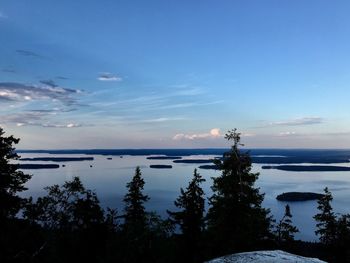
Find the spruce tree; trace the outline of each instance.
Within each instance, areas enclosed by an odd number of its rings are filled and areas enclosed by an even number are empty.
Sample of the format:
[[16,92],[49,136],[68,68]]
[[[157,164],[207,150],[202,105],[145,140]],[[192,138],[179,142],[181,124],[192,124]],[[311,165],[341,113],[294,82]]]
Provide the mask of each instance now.
[[262,208],[261,204],[265,196],[259,192],[259,188],[255,188],[254,185],[260,174],[251,172],[252,166],[250,157],[247,152],[243,152],[238,148],[243,145],[240,142],[240,135],[235,129],[228,132],[225,137],[229,141],[234,142],[230,151],[224,154],[222,160],[216,160],[215,163],[222,172],[221,176],[214,178],[212,187],[213,193],[209,200],[210,206],[207,217],[208,221],[208,229],[213,239],[212,243],[216,246],[214,253],[218,254],[229,253],[235,251],[254,248],[259,242],[270,235],[271,218],[269,215],[269,210]]
[[15,151],[14,145],[19,143],[19,139],[15,138],[11,136],[6,137],[2,128],[0,128],[0,222],[6,219],[13,218],[25,204],[25,200],[16,194],[28,189],[24,185],[31,177],[31,175],[23,173],[24,172],[18,170],[19,166],[15,163],[13,163],[19,159],[18,155]]
[[148,222],[149,216],[145,209],[144,203],[150,199],[147,195],[143,194],[143,190],[145,183],[144,179],[141,176],[141,172],[139,167],[137,167],[134,175],[131,181],[127,183],[127,187],[128,191],[124,198],[125,207],[124,210],[124,216],[123,232],[126,238],[125,259],[126,262],[135,262],[148,261],[150,256],[149,255],[149,250],[150,246],[149,241],[149,231]]
[[292,215],[288,203],[285,207],[285,213],[281,220],[279,222],[277,226],[277,237],[278,243],[287,243],[293,241],[294,241],[294,234],[300,231],[292,224]]
[[170,217],[173,222],[179,225],[182,232],[183,244],[183,250],[187,261],[189,262],[193,261],[194,262],[198,261],[199,244],[202,237],[202,233],[204,228],[204,217],[205,203],[204,192],[200,185],[206,180],[200,175],[195,168],[194,172],[193,177],[186,190],[180,189],[181,193],[174,203],[176,207],[181,211],[173,212],[168,211]]
[[335,250],[332,254],[336,255],[336,261],[339,262],[350,262],[350,245],[349,247],[350,241],[350,214],[341,214],[337,220],[336,225],[336,235]]
[[141,176],[141,171],[139,167],[137,167],[134,176],[131,181],[127,185],[128,191],[124,198],[125,206],[124,223],[124,227],[129,229],[133,231],[141,232],[145,230],[146,226],[147,218],[147,214],[145,210],[144,203],[149,200],[149,197],[142,192],[145,184],[144,180]]
[[314,216],[314,218],[317,222],[316,227],[318,228],[315,232],[315,234],[320,236],[320,240],[323,244],[328,245],[329,245],[333,244],[335,239],[336,225],[336,217],[335,217],[331,203],[333,199],[331,192],[329,191],[327,187],[324,190],[325,193],[323,197],[321,197],[318,201],[318,207],[317,207],[320,212]]

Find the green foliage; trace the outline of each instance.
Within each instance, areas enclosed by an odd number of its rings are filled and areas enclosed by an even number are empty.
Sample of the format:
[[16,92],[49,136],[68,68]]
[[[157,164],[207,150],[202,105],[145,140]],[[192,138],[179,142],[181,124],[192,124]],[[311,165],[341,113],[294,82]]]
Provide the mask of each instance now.
[[255,182],[260,174],[251,172],[252,164],[249,154],[243,152],[239,149],[240,145],[240,135],[235,129],[227,133],[225,138],[229,141],[234,141],[230,151],[224,154],[223,160],[216,160],[216,164],[222,172],[221,176],[213,178],[213,187],[212,185],[213,195],[209,198],[210,206],[207,217],[208,221],[208,229],[211,234],[218,253],[226,253],[237,250],[247,249],[251,248],[265,238],[270,235],[271,218],[269,216],[269,210],[265,209],[261,207],[264,195],[259,193],[259,188],[254,187]]
[[318,203],[318,207],[317,207],[320,212],[314,216],[314,218],[317,222],[316,226],[317,230],[315,231],[316,235],[320,235],[320,240],[323,244],[328,245],[330,245],[334,243],[336,233],[336,217],[335,217],[331,203],[333,199],[331,192],[330,193],[327,187],[324,190],[325,195],[321,198],[319,199]]
[[205,181],[195,168],[194,172],[193,177],[186,190],[180,189],[181,195],[177,198],[175,202],[175,206],[181,211],[173,212],[168,211],[171,219],[175,224],[179,225],[182,232],[183,247],[184,255],[188,261],[197,261],[199,250],[199,245],[202,238],[202,233],[204,229],[205,225],[204,217],[205,203],[204,192],[200,185],[201,183]]
[[0,128],[0,223],[7,219],[12,218],[18,213],[25,203],[25,199],[18,196],[17,193],[21,192],[28,189],[24,185],[31,177],[31,175],[26,174],[18,170],[18,165],[13,162],[18,161],[19,157],[15,151],[14,144],[18,144],[19,139],[15,138],[11,136],[6,137],[2,128]]
[[279,222],[276,228],[277,240],[279,244],[283,243],[283,242],[287,243],[293,241],[294,241],[294,234],[300,231],[292,224],[292,214],[291,214],[289,205],[287,204],[285,207],[285,213],[281,220]]

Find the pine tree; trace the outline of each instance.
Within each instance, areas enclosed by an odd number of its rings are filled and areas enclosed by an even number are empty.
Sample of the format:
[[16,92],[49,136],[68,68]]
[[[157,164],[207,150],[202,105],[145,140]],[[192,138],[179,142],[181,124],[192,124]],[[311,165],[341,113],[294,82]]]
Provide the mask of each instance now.
[[292,224],[292,214],[291,214],[289,205],[287,204],[285,207],[285,213],[284,215],[277,226],[277,239],[279,243],[288,242],[294,241],[294,234],[300,231]]
[[173,212],[168,211],[172,221],[179,225],[182,232],[182,236],[184,241],[183,245],[185,253],[186,260],[195,262],[198,261],[198,248],[201,238],[204,227],[204,217],[205,203],[204,192],[200,185],[200,184],[205,181],[195,168],[194,172],[193,177],[186,190],[180,189],[181,194],[174,203],[176,207],[181,211]]
[[31,177],[31,175],[23,173],[24,172],[18,170],[19,166],[13,162],[18,160],[20,158],[15,151],[14,144],[18,144],[19,139],[15,138],[12,136],[5,137],[4,132],[2,128],[0,128],[0,222],[6,219],[13,218],[25,204],[25,200],[16,194],[28,189],[24,185]]
[[225,138],[229,141],[234,141],[231,150],[223,155],[223,160],[216,160],[216,164],[222,172],[221,176],[213,178],[213,187],[212,185],[213,195],[209,200],[210,206],[207,217],[208,221],[208,229],[212,236],[213,242],[216,246],[216,252],[221,254],[244,249],[248,249],[253,247],[268,235],[270,235],[271,217],[268,215],[270,210],[264,209],[261,205],[265,194],[260,194],[259,189],[254,187],[254,184],[260,174],[251,172],[252,164],[249,154],[243,152],[238,148],[242,145],[240,142],[240,134],[234,129],[226,134]]
[[336,225],[336,218],[333,211],[331,204],[331,203],[333,199],[331,192],[329,191],[327,187],[324,189],[325,195],[319,199],[318,204],[318,210],[321,212],[314,216],[314,219],[318,222],[316,225],[317,229],[315,232],[315,234],[320,236],[320,240],[323,244],[328,245],[329,245],[333,244],[335,239]]

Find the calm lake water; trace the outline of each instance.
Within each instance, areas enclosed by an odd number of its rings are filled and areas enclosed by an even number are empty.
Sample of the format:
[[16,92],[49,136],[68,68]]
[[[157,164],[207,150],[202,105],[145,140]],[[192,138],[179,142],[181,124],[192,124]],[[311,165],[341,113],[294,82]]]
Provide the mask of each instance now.
[[[126,190],[126,183],[130,181],[134,173],[136,166],[140,166],[145,182],[145,191],[151,198],[147,205],[147,209],[156,211],[166,217],[166,210],[174,209],[173,202],[179,194],[180,187],[186,187],[193,174],[193,170],[200,165],[190,164],[174,163],[170,160],[148,160],[146,156],[111,156],[93,155],[94,161],[61,162],[61,168],[55,169],[24,170],[34,176],[27,184],[28,189],[23,195],[36,197],[45,195],[44,187],[56,184],[61,184],[75,176],[79,176],[86,187],[96,191],[103,207],[117,208],[121,212],[123,205],[122,200]],[[328,186],[334,196],[333,207],[336,213],[350,213],[350,172],[296,172],[273,170],[265,170],[261,169],[262,164],[253,164],[253,171],[261,173],[256,185],[265,193],[264,207],[269,208],[274,218],[278,220],[282,217],[286,203],[277,201],[276,196],[282,192],[297,191],[322,192],[323,188]],[[307,201],[305,202],[289,202],[293,216],[293,222],[299,228],[300,233],[296,234],[296,238],[311,241],[316,239],[314,234],[315,222],[312,217],[317,213],[317,201]],[[200,173],[207,181],[202,185],[208,198],[212,193],[210,187],[212,183],[211,177],[221,175],[219,171],[198,169]],[[20,153],[22,158],[33,157],[86,157],[86,155]],[[148,167],[152,164],[171,164],[173,169],[153,169]],[[217,156],[198,155],[185,157],[182,159],[209,159]],[[26,163],[46,163],[44,162],[22,162]],[[350,166],[347,163],[335,165]],[[107,160],[108,156],[113,160]]]

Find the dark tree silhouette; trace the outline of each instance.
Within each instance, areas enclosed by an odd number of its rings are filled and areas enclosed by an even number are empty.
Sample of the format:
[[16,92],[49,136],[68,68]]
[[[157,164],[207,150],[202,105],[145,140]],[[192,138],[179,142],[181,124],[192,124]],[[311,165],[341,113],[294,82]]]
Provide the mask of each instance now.
[[24,185],[31,177],[31,175],[23,173],[24,172],[18,170],[18,164],[13,163],[19,159],[19,157],[15,151],[14,145],[19,143],[19,139],[15,138],[11,136],[6,137],[2,128],[0,128],[0,224],[5,220],[14,217],[25,204],[25,200],[16,194],[28,189]]
[[125,207],[124,210],[124,219],[123,230],[125,237],[127,241],[126,254],[126,261],[137,262],[141,260],[141,259],[146,260],[149,256],[148,228],[148,215],[145,209],[144,203],[149,200],[149,197],[143,193],[144,186],[145,184],[144,180],[141,176],[141,172],[139,167],[136,167],[135,174],[130,182],[126,184],[128,191],[124,198]]
[[43,197],[39,197],[35,203],[28,207],[24,214],[27,218],[40,224],[49,229],[60,229],[71,230],[88,228],[94,225],[104,223],[104,213],[99,204],[99,201],[95,193],[90,190],[86,190],[78,176],[74,178],[70,181],[65,182],[61,188],[59,185],[55,185],[45,188],[49,194]]
[[[19,140],[12,136],[5,136],[2,128],[0,126],[0,262],[5,262],[17,260],[21,260],[21,258],[29,257],[31,251],[35,246],[37,236],[34,235],[37,230],[29,228],[26,221],[18,218],[16,216],[26,204],[27,200],[17,195],[21,192],[27,190],[25,184],[32,176],[17,169],[20,167],[16,164],[19,157],[15,151],[14,145],[18,144]],[[32,241],[29,241],[29,237],[31,237]]]
[[281,220],[279,222],[276,228],[277,240],[279,244],[283,243],[287,243],[293,241],[294,241],[294,234],[300,231],[292,224],[292,215],[288,203],[285,207],[285,213]]
[[335,238],[336,226],[336,217],[335,217],[331,203],[333,199],[331,192],[329,191],[327,187],[324,189],[325,195],[319,199],[318,204],[318,210],[321,212],[314,216],[314,218],[317,222],[316,226],[317,230],[315,231],[316,235],[320,235],[320,240],[322,243],[326,245],[330,245],[334,243]]
[[124,213],[125,211],[124,218],[125,222],[124,223],[124,227],[127,231],[131,231],[137,233],[143,233],[147,227],[147,214],[145,210],[144,203],[149,200],[148,196],[143,194],[143,189],[145,184],[144,180],[141,176],[141,172],[139,167],[137,167],[134,176],[131,181],[127,183],[127,187],[128,191],[124,198],[125,206]]
[[173,212],[168,211],[171,219],[174,223],[179,225],[183,235],[184,242],[182,247],[187,261],[198,262],[199,244],[202,238],[202,233],[204,229],[205,224],[204,219],[205,203],[204,192],[200,185],[205,181],[195,168],[194,172],[193,177],[186,190],[180,189],[181,195],[177,198],[175,202],[175,206],[181,211]]
[[78,177],[74,177],[71,181],[67,181],[62,186],[56,185],[44,188],[48,191],[47,196],[39,197],[35,203],[28,204],[24,214],[25,218],[29,220],[32,224],[37,224],[41,226],[50,233],[43,246],[42,250],[47,253],[51,257],[61,261],[82,260],[97,260],[98,251],[100,251],[104,248],[108,230],[108,226],[104,216],[104,212],[100,206],[98,198],[94,192],[85,188]]
[[240,144],[240,134],[234,129],[226,134],[225,138],[229,141],[234,141],[231,150],[223,155],[223,160],[216,160],[215,163],[222,172],[221,176],[213,178],[213,187],[212,185],[213,195],[209,198],[210,206],[207,217],[208,221],[208,229],[214,241],[212,241],[216,248],[216,253],[222,254],[244,249],[248,249],[255,246],[263,239],[270,235],[271,219],[269,216],[269,210],[262,208],[262,203],[264,195],[259,193],[259,188],[255,188],[254,184],[260,174],[251,172],[252,164],[249,154],[243,152],[238,148],[243,144]]
[[349,248],[350,240],[350,214],[345,214],[340,216],[337,220],[336,225],[336,236],[335,249],[334,253],[337,257],[337,262],[350,262],[350,246]]

